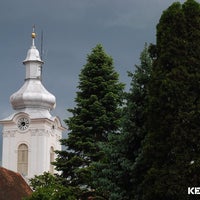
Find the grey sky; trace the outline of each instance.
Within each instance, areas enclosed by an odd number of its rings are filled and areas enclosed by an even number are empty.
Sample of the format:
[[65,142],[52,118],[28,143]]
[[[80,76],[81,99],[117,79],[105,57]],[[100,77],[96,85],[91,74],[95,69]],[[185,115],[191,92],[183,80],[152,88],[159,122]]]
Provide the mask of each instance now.
[[0,42],[0,63],[1,67],[0,80],[0,119],[5,118],[13,112],[9,102],[9,97],[22,86],[25,75],[25,69],[22,63],[31,44],[31,37],[32,25],[35,24],[37,35],[36,46],[40,51],[40,36],[42,29],[44,34],[44,52],[43,59],[45,63],[43,67],[43,83],[48,91],[54,94],[57,100],[57,106],[53,114],[60,116],[61,120],[67,118],[70,114],[65,110],[68,108],[73,108],[80,70],[86,62],[86,57],[97,43],[101,43],[104,47],[105,51],[113,58],[116,71],[120,74],[120,81],[127,84],[126,88],[128,89],[130,80],[127,76],[127,71],[134,71],[134,65],[139,62],[139,57],[145,42],[150,43],[155,43],[155,38],[156,26],[163,11],[175,1],[171,0],[19,0],[15,1],[11,0],[0,0],[0,23],[1,27]]

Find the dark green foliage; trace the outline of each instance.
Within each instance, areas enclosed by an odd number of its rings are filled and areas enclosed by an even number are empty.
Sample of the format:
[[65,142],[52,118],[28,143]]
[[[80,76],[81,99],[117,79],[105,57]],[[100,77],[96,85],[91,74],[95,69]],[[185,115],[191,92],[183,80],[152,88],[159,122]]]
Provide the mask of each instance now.
[[56,182],[60,181],[54,176],[48,172],[45,172],[41,175],[37,175],[33,178],[32,178],[29,180],[31,188],[35,191],[36,190],[39,188],[46,187],[50,185],[54,185],[58,183]]
[[112,58],[105,53],[101,45],[97,45],[92,51],[92,53],[88,56],[87,61],[79,76],[79,82],[77,95],[75,100],[76,104],[75,108],[68,110],[72,113],[72,117],[65,121],[68,126],[69,132],[68,138],[61,141],[62,145],[66,146],[66,150],[57,152],[58,156],[57,160],[55,163],[56,169],[62,172],[61,176],[65,179],[65,185],[76,187],[86,192],[91,189],[91,172],[92,168],[91,163],[99,160],[103,158],[103,152],[101,152],[98,146],[98,142],[107,142],[109,134],[116,133],[119,131],[121,112],[120,106],[122,105],[123,91],[123,84],[119,83],[118,75],[114,70]]
[[[127,105],[124,109],[124,116],[123,131],[128,134],[127,142],[130,143],[129,147],[130,149],[128,155],[132,157],[130,158],[135,158],[132,160],[133,162],[138,155],[141,146],[141,142],[142,142],[145,136],[147,131],[146,124],[147,118],[148,102],[149,98],[148,96],[149,94],[148,89],[151,76],[152,60],[149,53],[147,44],[146,43],[144,49],[142,52],[140,58],[141,63],[138,67],[136,64],[136,69],[134,73],[134,74],[129,72],[129,76],[132,77],[131,86],[129,93],[127,95]],[[131,155],[131,151],[132,153],[134,155]]]
[[200,147],[199,143],[200,137],[200,106],[199,96],[200,92],[200,33],[200,4],[193,0],[187,0],[183,5],[176,3],[172,4],[163,14],[157,27],[157,37],[156,52],[156,56],[153,67],[149,90],[148,128],[148,133],[146,137],[140,154],[134,166],[134,174],[136,178],[136,188],[134,191],[135,196],[134,199],[150,200],[152,199],[169,200],[174,199],[179,200],[191,198],[187,194],[187,187],[196,186],[200,185],[200,174],[199,170],[200,158]]
[[147,45],[146,44],[140,58],[141,62],[140,66],[136,66],[135,74],[129,72],[129,76],[132,78],[130,91],[126,94],[126,98],[127,102],[123,112],[124,112],[123,127],[122,133],[118,135],[110,135],[108,139],[108,143],[103,143],[100,147],[105,153],[105,158],[99,162],[95,164],[94,183],[97,192],[107,199],[114,200],[126,200],[133,199],[133,195],[132,193],[134,182],[132,172],[133,165],[137,157],[140,150],[141,144],[147,131],[145,125],[146,127],[146,112],[148,104],[148,85],[150,78],[150,73],[151,69],[152,61],[149,54]]
[[25,198],[25,200],[76,200],[77,198],[77,191],[71,187],[67,187],[63,186],[61,181],[59,178],[52,175],[50,173],[44,172],[44,174],[43,175],[35,176],[34,178],[30,179],[30,185],[34,191],[30,197]]
[[33,192],[32,196],[28,198],[23,199],[25,200],[77,200],[76,194],[76,190],[72,189],[74,188],[65,187],[62,185],[59,185],[55,186],[51,186],[38,188],[35,192]]

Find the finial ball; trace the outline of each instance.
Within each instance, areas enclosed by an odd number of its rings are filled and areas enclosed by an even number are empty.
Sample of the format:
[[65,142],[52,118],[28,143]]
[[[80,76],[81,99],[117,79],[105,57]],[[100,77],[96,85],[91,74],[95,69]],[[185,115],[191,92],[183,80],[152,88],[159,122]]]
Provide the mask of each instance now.
[[32,32],[31,36],[33,37],[31,38],[35,38],[36,37],[36,33]]

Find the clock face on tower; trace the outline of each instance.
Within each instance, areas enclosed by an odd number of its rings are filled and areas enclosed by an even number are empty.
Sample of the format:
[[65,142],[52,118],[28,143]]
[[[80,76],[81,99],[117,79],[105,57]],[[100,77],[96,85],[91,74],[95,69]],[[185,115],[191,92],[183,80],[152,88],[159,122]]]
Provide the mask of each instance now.
[[23,131],[24,130],[26,130],[29,126],[29,120],[27,118],[23,117],[19,119],[17,123],[18,128]]

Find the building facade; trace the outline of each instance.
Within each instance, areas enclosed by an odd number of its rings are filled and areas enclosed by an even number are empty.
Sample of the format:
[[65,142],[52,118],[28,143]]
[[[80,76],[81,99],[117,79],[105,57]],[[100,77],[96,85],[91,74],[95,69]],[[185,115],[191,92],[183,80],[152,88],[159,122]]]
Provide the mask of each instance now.
[[62,132],[64,129],[62,126],[59,118],[51,115],[50,111],[55,108],[56,102],[55,96],[46,90],[41,81],[43,60],[42,62],[39,52],[35,45],[35,39],[36,35],[33,29],[32,36],[32,44],[27,53],[27,56],[23,63],[25,67],[26,74],[24,83],[22,87],[10,97],[10,102],[15,112],[8,117],[0,121],[3,126],[2,134],[3,138],[2,165],[5,168],[18,172],[27,178],[31,178],[35,175],[39,175],[46,171],[47,172],[54,173],[54,166],[50,164],[55,160],[55,150],[61,150],[60,140],[62,136]]

